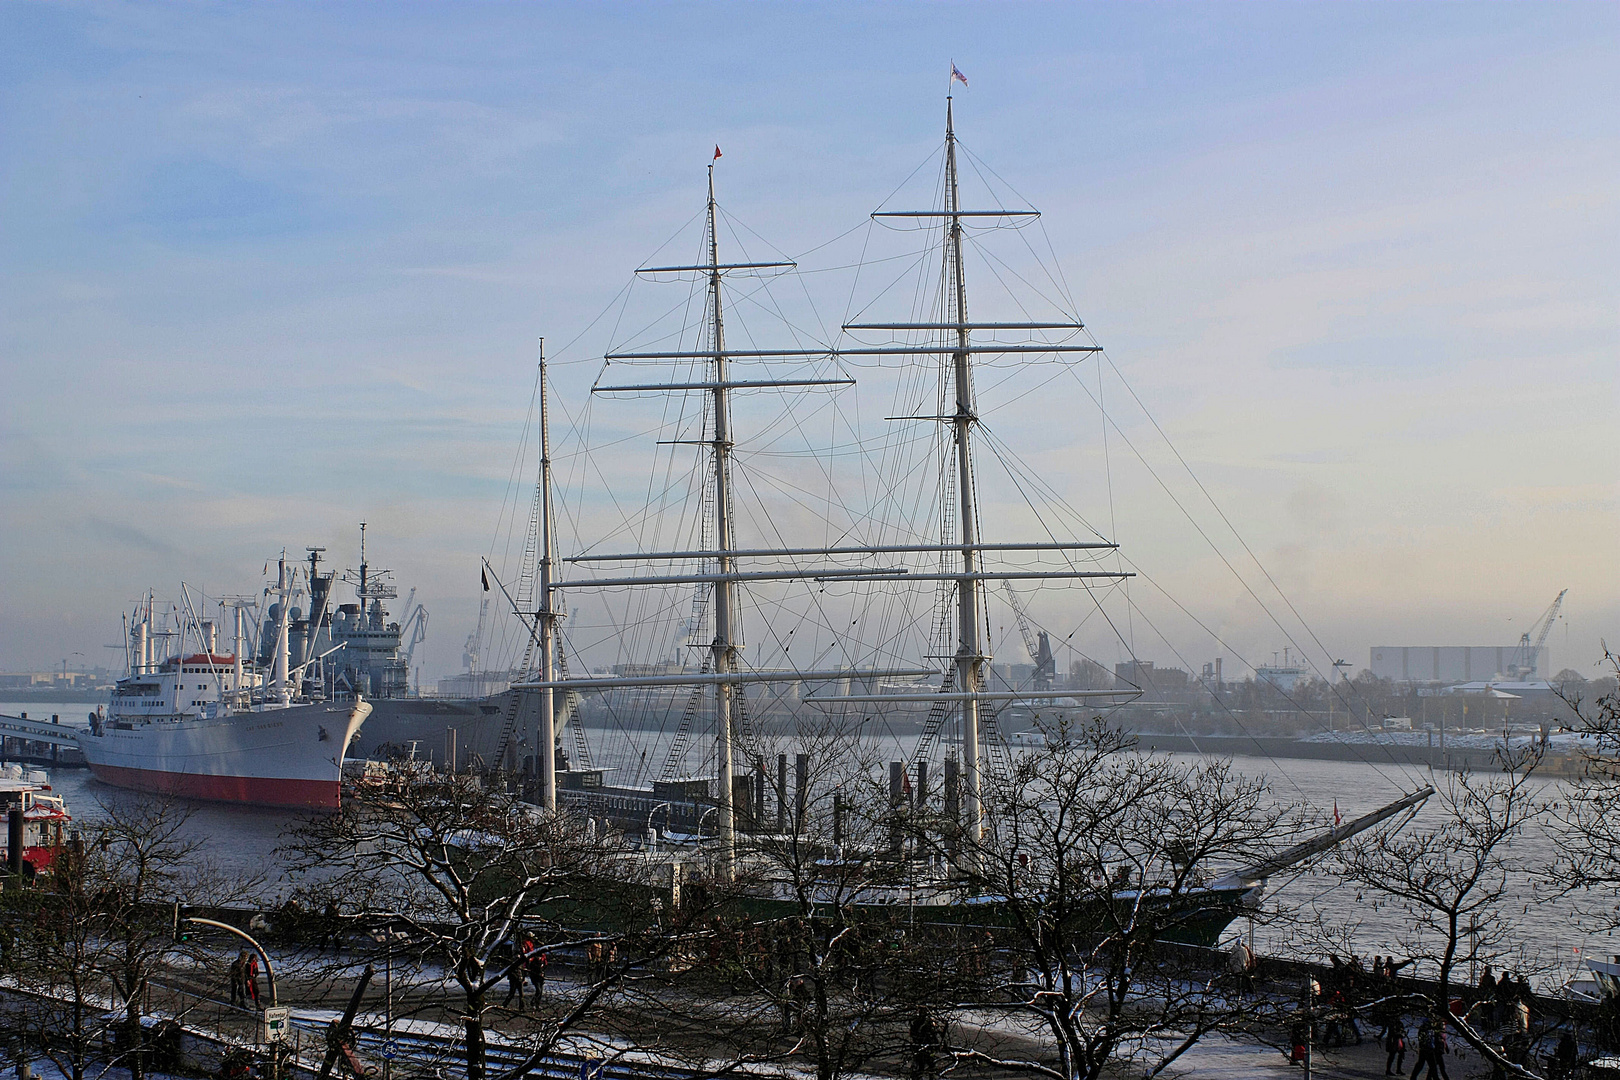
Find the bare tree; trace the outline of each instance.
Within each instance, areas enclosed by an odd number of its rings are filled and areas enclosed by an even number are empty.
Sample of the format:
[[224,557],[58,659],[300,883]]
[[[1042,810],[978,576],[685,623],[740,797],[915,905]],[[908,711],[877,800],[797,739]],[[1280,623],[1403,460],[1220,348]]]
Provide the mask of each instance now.
[[1123,736],[1098,723],[1054,730],[1045,747],[1017,759],[1011,776],[986,788],[988,823],[982,837],[955,828],[949,819],[929,831],[941,856],[954,858],[960,882],[993,926],[997,957],[981,1007],[1029,1023],[1042,1034],[1039,1053],[1018,1054],[964,1040],[952,1050],[957,1062],[1058,1080],[1094,1079],[1115,1063],[1129,1059],[1149,1075],[1159,1074],[1209,1032],[1245,1022],[1247,1010],[1227,977],[1207,962],[1191,963],[1175,942],[1211,943],[1249,896],[1244,883],[1210,886],[1216,871],[1254,863],[1275,848],[1289,826],[1289,813],[1273,801],[1263,780],[1243,779],[1225,761],[1190,765],[1130,752]]
[[[1560,893],[1580,897],[1580,921],[1594,933],[1611,933],[1620,928],[1620,680],[1620,657],[1605,648],[1604,663],[1613,674],[1603,679],[1572,685],[1573,680],[1564,680],[1560,695],[1577,717],[1577,730],[1586,737],[1585,770],[1580,777],[1564,785],[1563,798],[1552,813],[1557,854],[1544,873]],[[1603,1040],[1610,1046],[1620,1043],[1620,1009],[1611,1001],[1604,1010]],[[1582,700],[1578,693],[1585,687],[1599,690],[1595,700]]]
[[770,777],[768,747],[757,747],[756,767],[766,799],[750,798],[741,819],[736,896],[710,928],[718,946],[707,951],[680,987],[689,1021],[738,1062],[803,1062],[819,1080],[832,1080],[904,1057],[919,1015],[937,1011],[964,974],[964,927],[920,919],[911,900],[932,900],[923,867],[907,838],[911,799],[897,806],[883,784],[880,758],[872,744],[830,728],[783,745],[794,763],[791,786]]
[[[202,842],[187,829],[192,811],[172,801],[127,797],[104,803],[102,817],[81,827],[81,842],[62,850],[53,873],[28,890],[7,889],[2,896],[12,932],[5,959],[7,972],[34,998],[21,1020],[36,1047],[70,1080],[83,1080],[91,1069],[128,1068],[136,1080],[145,1074],[152,1042],[143,1022],[143,1005],[149,983],[172,958],[172,905],[216,894],[217,874],[201,857]],[[116,1047],[110,1056],[102,1050],[110,1041]],[[116,1013],[107,1010],[109,1000],[119,1006]]]
[[528,1032],[519,1038],[525,1060],[498,1075],[518,1077],[584,1031],[587,1021],[599,1020],[612,995],[634,975],[663,961],[683,937],[679,921],[694,905],[675,906],[663,868],[625,850],[616,835],[584,817],[546,811],[483,787],[475,777],[406,769],[385,788],[347,802],[339,813],[313,820],[298,829],[287,846],[293,868],[310,875],[312,902],[339,901],[357,928],[387,928],[389,951],[444,965],[453,998],[432,1004],[451,1007],[464,1027],[465,1066],[469,1080],[488,1077],[486,1034],[496,991],[529,956],[524,939],[554,956],[581,954],[589,958],[569,994],[555,993],[529,1015]]
[[1360,889],[1393,899],[1404,915],[1404,931],[1393,944],[1416,963],[1418,972],[1432,975],[1432,981],[1416,982],[1407,1003],[1420,1007],[1438,1022],[1448,1022],[1479,1052],[1514,1075],[1534,1075],[1508,1060],[1502,1047],[1492,1042],[1469,1016],[1454,1016],[1449,1008],[1458,972],[1520,956],[1512,919],[1502,917],[1515,883],[1535,869],[1512,847],[1546,810],[1533,777],[1538,750],[1514,756],[1504,748],[1501,772],[1485,776],[1452,772],[1429,806],[1438,819],[1414,827],[1395,820],[1340,848],[1335,857],[1337,874]]
[[[1555,883],[1564,890],[1582,892],[1597,898],[1596,905],[1582,913],[1594,929],[1605,932],[1620,929],[1620,691],[1612,688],[1590,703],[1572,695],[1564,699],[1580,718],[1580,729],[1591,739],[1584,776],[1568,786],[1561,808],[1554,815],[1560,855],[1548,872]],[[1620,676],[1620,657],[1605,650],[1605,663]]]
[[100,852],[94,845],[88,850],[69,848],[60,853],[52,874],[29,889],[6,888],[0,899],[8,930],[4,959],[4,972],[25,997],[14,1002],[9,1021],[18,1037],[30,1043],[71,1080],[85,1080],[99,1045],[111,1033],[106,1005],[112,988],[104,973],[108,957],[98,888],[89,883],[99,876]]

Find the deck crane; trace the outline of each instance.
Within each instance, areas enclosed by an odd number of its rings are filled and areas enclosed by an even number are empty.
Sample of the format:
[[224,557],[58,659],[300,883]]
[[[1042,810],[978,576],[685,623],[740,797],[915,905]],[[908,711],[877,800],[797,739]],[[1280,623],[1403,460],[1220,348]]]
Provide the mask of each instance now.
[[408,670],[413,658],[415,647],[425,640],[428,621],[428,610],[420,604],[414,604],[416,589],[412,587],[404,606],[405,616],[401,623],[401,636],[406,642],[402,656]]
[[[1520,661],[1518,667],[1521,678],[1534,681],[1538,676],[1538,669],[1541,650],[1559,613],[1568,589],[1564,588],[1534,624],[1521,635],[1518,650]],[[1532,644],[1532,634],[1536,635]]]
[[1033,679],[1033,689],[1037,691],[1047,691],[1052,689],[1055,676],[1055,660],[1046,631],[1032,632],[1026,613],[1010,582],[1003,582],[1004,589],[1014,613],[1027,652],[1034,666]]

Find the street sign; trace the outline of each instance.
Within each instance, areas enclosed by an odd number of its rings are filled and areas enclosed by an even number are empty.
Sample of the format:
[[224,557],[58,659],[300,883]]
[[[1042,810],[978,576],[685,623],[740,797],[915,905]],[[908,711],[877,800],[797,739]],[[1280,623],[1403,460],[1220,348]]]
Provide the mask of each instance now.
[[282,1042],[289,1038],[291,1030],[291,1008],[286,1006],[273,1006],[265,1009],[262,1015],[263,1023],[261,1034],[261,1042],[266,1043]]

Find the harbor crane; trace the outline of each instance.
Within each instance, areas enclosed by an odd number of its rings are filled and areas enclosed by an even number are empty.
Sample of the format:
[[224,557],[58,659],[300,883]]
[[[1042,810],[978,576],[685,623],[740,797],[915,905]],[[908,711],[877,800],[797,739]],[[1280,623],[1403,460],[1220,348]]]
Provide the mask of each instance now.
[[428,622],[428,610],[422,605],[415,602],[416,590],[413,586],[404,605],[405,616],[401,623],[401,635],[405,642],[402,658],[408,670],[413,660],[415,647],[425,641]]
[[1519,663],[1514,667],[1522,679],[1529,681],[1537,678],[1541,650],[1559,613],[1568,589],[1564,588],[1531,627],[1522,634],[1517,650]]
[[1048,691],[1052,689],[1055,677],[1055,657],[1051,649],[1047,631],[1032,632],[1026,613],[1016,593],[1009,582],[1004,582],[1004,589],[1012,609],[1027,652],[1034,666],[1033,679],[1033,689],[1037,691]]

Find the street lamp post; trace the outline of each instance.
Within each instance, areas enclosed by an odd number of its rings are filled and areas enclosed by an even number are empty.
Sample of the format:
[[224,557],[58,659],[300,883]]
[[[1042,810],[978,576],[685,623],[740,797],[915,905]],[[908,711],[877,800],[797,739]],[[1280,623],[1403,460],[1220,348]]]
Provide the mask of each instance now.
[[392,951],[397,934],[390,923],[379,930],[373,930],[370,935],[375,942],[385,945],[385,1023],[382,1074],[382,1080],[391,1080],[391,1063],[394,1052],[392,1036],[392,991],[391,968]]
[[[653,817],[659,809],[672,810],[671,803],[664,801],[652,807],[647,816],[646,834],[649,853],[653,850],[654,843],[653,824]],[[668,825],[668,813],[666,813],[666,828]]]

